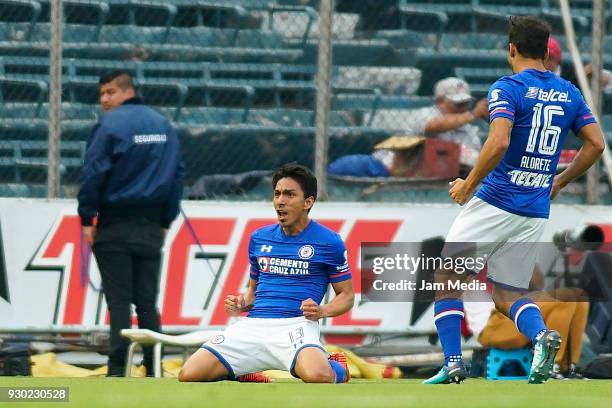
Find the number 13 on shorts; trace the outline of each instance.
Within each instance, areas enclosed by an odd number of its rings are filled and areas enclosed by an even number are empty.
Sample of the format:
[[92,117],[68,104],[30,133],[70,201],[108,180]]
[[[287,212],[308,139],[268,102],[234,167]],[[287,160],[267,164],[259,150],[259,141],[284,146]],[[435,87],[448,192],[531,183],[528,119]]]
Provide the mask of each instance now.
[[303,327],[299,327],[296,329],[291,330],[288,334],[292,345],[293,345],[294,349],[296,349],[301,345],[304,343],[304,329]]

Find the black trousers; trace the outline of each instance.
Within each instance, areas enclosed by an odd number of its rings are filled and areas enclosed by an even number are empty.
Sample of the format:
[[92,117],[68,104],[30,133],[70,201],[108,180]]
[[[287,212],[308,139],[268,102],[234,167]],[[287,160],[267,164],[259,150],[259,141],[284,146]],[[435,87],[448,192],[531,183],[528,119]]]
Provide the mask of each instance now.
[[[161,253],[164,237],[161,225],[146,218],[105,218],[101,215],[94,242],[93,249],[101,274],[103,289],[110,315],[110,345],[108,367],[108,376],[124,376],[127,350],[129,343],[120,333],[121,329],[131,328],[131,304],[135,305],[139,328],[161,331],[159,313],[156,306],[159,288]],[[149,376],[153,371],[153,361],[152,346],[143,347],[144,363]]]

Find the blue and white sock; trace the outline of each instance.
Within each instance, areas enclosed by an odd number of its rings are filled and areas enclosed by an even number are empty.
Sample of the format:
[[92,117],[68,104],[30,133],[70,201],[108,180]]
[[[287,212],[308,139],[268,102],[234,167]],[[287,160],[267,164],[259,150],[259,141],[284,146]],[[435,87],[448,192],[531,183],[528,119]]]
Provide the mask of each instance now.
[[329,363],[333,371],[335,372],[336,376],[336,383],[341,383],[345,380],[347,373],[346,369],[339,363],[337,361],[329,360]]
[[539,307],[530,298],[521,298],[512,304],[510,311],[510,317],[513,321],[521,333],[528,337],[532,344],[536,342],[540,335],[546,331],[547,329],[542,317]]
[[463,304],[462,299],[447,298],[436,300],[434,306],[434,319],[437,330],[444,353],[445,363],[448,367],[449,363],[460,361],[462,356],[461,351],[461,322],[464,317]]

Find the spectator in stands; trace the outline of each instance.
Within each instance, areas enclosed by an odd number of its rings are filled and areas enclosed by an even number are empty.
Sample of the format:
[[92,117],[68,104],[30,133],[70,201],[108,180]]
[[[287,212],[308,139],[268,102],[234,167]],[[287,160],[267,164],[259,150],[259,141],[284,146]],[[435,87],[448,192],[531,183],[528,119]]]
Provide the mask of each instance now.
[[[567,72],[562,72],[562,57],[563,55],[561,47],[558,41],[551,36],[548,42],[548,53],[547,57],[544,61],[544,64],[547,69],[568,80],[579,88],[580,88],[575,72],[573,68]],[[602,84],[604,93],[612,93],[612,73],[604,68],[601,75]],[[566,137],[564,144],[565,151],[572,151],[577,152],[580,148],[582,144],[578,138]],[[587,63],[584,68],[587,79],[590,81],[592,77],[592,65]]]
[[548,42],[548,54],[544,62],[545,67],[550,71],[558,75],[561,75],[561,71],[562,51],[560,46],[558,42],[550,35]]
[[485,98],[478,101],[472,110],[468,109],[472,98],[468,83],[460,78],[448,77],[437,82],[434,87],[435,105],[415,110],[410,113],[408,130],[409,134],[426,136],[454,142],[461,146],[460,163],[460,176],[467,173],[474,165],[482,146],[477,126],[473,124],[479,120],[488,121],[488,106]]
[[[549,37],[548,46],[548,55],[544,62],[546,68],[560,76],[562,76],[578,86],[576,77],[573,71],[568,74],[570,75],[562,75],[562,70],[561,66],[562,62],[562,50],[557,40],[552,37]],[[603,69],[601,75],[602,86],[605,93],[612,93],[612,72],[606,69]],[[591,81],[593,70],[591,64],[586,64],[584,68],[587,79]]]
[[[558,379],[568,378],[579,379],[583,378],[577,368],[577,364],[580,358],[582,346],[582,339],[588,316],[589,304],[582,295],[582,290],[575,288],[561,288],[553,291],[537,293],[536,304],[540,309],[546,326],[559,332],[563,339],[560,350],[557,355],[552,377]],[[481,298],[484,293],[472,292],[466,295],[466,299],[472,298],[464,303],[464,307],[468,327],[479,343],[486,347],[493,347],[503,349],[512,349],[528,347],[530,343],[528,338],[521,334],[511,320],[495,309],[495,306],[489,297]],[[541,291],[544,286],[543,276],[536,265],[530,284],[530,291]]]
[[[81,187],[78,197],[78,212],[81,218],[84,239],[91,245],[98,264],[110,316],[110,348],[108,364],[108,376],[124,376],[128,342],[120,334],[121,329],[130,328],[132,316],[131,303],[135,304],[139,327],[160,332],[160,317],[156,306],[159,286],[161,250],[167,229],[178,213],[183,186],[183,169],[178,138],[170,123],[161,115],[143,104],[136,94],[132,80],[128,72],[118,71],[102,76],[99,81],[100,101],[105,114],[96,125],[86,153],[81,176]],[[145,347],[143,353],[147,375],[153,376],[153,357],[151,347]],[[97,215],[97,226],[93,221]]]
[[[406,118],[398,117],[403,112],[398,110],[377,113],[372,126],[385,128],[405,135],[426,136],[457,143],[461,146],[460,161],[460,176],[465,176],[474,165],[482,146],[478,133],[478,129],[473,123],[480,119],[488,120],[488,107],[486,99],[482,99],[477,102],[472,110],[468,109],[472,98],[469,86],[464,80],[452,76],[439,81],[434,85],[435,105],[411,111]],[[372,154],[355,155],[343,156],[330,164],[328,170],[330,175],[365,177],[387,177],[395,174],[393,166],[396,153],[392,150],[380,150]],[[405,128],[399,130],[400,125]]]

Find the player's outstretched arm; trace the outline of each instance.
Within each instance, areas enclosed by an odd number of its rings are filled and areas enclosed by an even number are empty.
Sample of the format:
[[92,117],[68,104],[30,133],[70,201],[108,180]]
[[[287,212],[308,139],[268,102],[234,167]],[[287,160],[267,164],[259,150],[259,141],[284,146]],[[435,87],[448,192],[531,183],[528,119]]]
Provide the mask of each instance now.
[[465,180],[457,179],[451,183],[451,187],[449,194],[458,204],[463,205],[468,201],[481,181],[497,166],[504,156],[509,146],[510,140],[510,136],[513,124],[511,120],[504,118],[496,118],[491,122],[488,137],[479,156],[476,164]]
[[583,127],[577,135],[584,141],[583,145],[570,165],[562,172],[555,177],[551,191],[551,199],[554,199],[558,192],[568,184],[588,170],[599,158],[605,148],[605,143],[600,125],[596,123],[592,123]]
[[478,101],[476,105],[472,111],[468,111],[461,113],[444,113],[429,120],[425,126],[425,135],[432,135],[445,132],[459,128],[474,122],[478,119],[484,119],[488,118],[488,109],[487,100],[483,98],[482,100]]
[[330,303],[322,305],[318,305],[315,301],[310,298],[302,302],[301,310],[302,310],[305,317],[309,320],[317,321],[322,318],[329,317],[334,317],[342,314],[348,311],[353,307],[354,301],[354,291],[351,278],[350,279],[336,283],[332,283],[332,286],[336,295]]
[[247,290],[244,294],[238,295],[228,295],[224,302],[224,310],[231,316],[236,316],[240,315],[240,313],[249,311],[252,307],[255,299],[255,293],[256,289],[257,281],[250,279],[249,286]]

